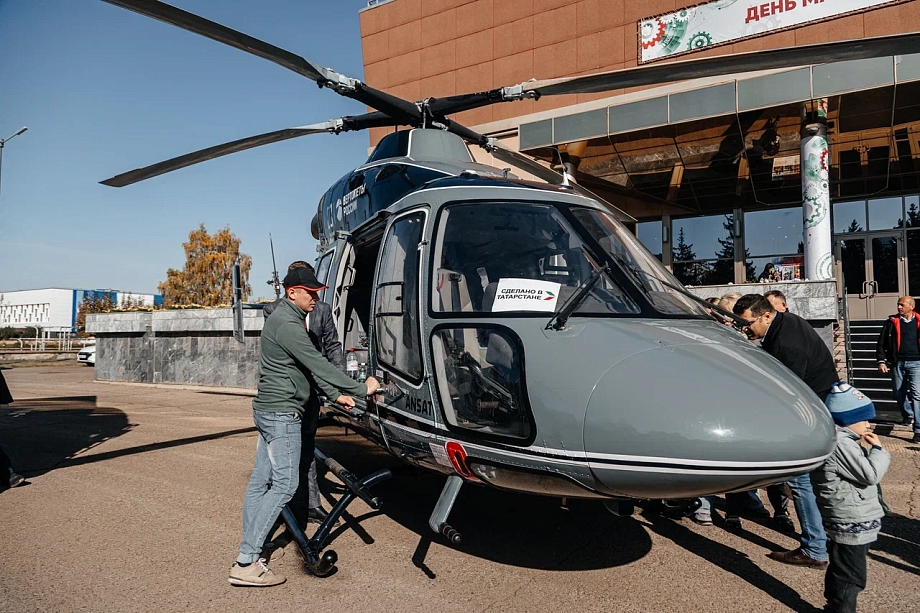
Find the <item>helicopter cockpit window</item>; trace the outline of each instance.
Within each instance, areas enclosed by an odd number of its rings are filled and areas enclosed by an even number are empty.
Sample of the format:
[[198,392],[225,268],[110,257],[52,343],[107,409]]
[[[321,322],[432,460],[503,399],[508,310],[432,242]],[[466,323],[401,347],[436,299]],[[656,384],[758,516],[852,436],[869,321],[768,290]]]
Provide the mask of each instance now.
[[571,212],[584,228],[626,273],[630,279],[643,293],[655,309],[663,314],[705,316],[705,313],[698,304],[662,282],[680,287],[680,282],[653,256],[643,247],[636,237],[611,215],[603,211],[579,207],[571,207]]
[[519,342],[512,333],[495,328],[477,327],[437,328],[432,337],[432,354],[441,405],[450,426],[473,430],[482,434],[519,439],[529,439],[533,431],[522,378],[522,351]]
[[421,381],[423,372],[422,365],[420,332],[418,325],[419,289],[419,246],[424,228],[425,214],[418,212],[397,220],[391,226],[383,248],[376,289],[375,321],[378,358],[380,362],[407,376],[410,380]]
[[[556,207],[532,203],[503,202],[452,205],[445,208],[441,215],[438,237],[435,247],[431,302],[433,311],[444,313],[538,313],[545,315],[558,311],[569,297],[600,267],[585,247],[583,241]],[[624,314],[639,313],[639,308],[609,275],[603,275],[574,313],[583,315]]]

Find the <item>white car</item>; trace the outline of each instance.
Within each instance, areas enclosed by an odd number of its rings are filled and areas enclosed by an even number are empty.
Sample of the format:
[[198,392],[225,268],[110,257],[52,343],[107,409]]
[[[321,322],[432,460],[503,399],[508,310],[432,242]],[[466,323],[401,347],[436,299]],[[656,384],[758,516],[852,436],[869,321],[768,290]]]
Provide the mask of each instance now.
[[91,366],[95,366],[96,350],[96,345],[90,345],[80,350],[77,355],[77,359],[78,363],[82,363]]

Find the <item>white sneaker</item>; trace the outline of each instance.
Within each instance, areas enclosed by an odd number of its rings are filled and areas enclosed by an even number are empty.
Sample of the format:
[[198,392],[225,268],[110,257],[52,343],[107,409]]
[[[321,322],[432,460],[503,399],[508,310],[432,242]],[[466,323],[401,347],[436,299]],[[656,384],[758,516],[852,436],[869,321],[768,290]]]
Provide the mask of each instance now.
[[712,517],[710,511],[696,511],[693,516],[693,521],[701,525],[712,525],[713,523]]
[[235,586],[267,587],[279,585],[286,581],[286,577],[274,573],[267,566],[264,558],[261,558],[256,562],[244,567],[241,566],[236,562],[231,566],[229,578],[229,582]]

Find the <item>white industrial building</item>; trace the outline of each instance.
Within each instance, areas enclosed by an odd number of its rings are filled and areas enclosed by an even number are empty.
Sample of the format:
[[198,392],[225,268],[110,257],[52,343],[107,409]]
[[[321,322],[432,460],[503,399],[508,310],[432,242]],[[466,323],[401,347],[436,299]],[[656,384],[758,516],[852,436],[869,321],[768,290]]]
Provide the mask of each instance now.
[[78,289],[49,288],[41,289],[0,292],[0,327],[24,328],[29,327],[39,328],[52,334],[57,333],[74,332],[78,308],[86,295],[110,295],[114,303],[122,307],[129,298],[136,303],[139,299],[144,306],[162,305],[162,296],[158,295],[96,289],[97,290]]

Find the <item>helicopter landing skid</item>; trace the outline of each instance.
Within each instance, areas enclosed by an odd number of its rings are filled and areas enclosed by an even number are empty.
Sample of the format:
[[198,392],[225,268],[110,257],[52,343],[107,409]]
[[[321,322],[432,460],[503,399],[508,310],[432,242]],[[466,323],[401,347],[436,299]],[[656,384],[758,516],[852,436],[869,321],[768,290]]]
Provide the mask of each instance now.
[[448,477],[428,523],[430,528],[435,532],[443,535],[453,545],[458,545],[462,542],[462,538],[461,534],[446,522],[464,480],[458,475],[455,474]]
[[391,471],[387,469],[379,470],[363,478],[359,479],[339,463],[316,448],[314,452],[317,461],[321,462],[346,486],[347,490],[333,507],[326,518],[320,525],[312,537],[308,539],[295,518],[289,504],[282,508],[281,515],[286,527],[303,554],[305,570],[316,577],[327,577],[333,573],[338,559],[336,551],[330,550],[319,556],[327,542],[332,528],[348,506],[356,497],[360,498],[374,510],[380,509],[382,505],[380,498],[371,494],[371,487],[392,477]]

